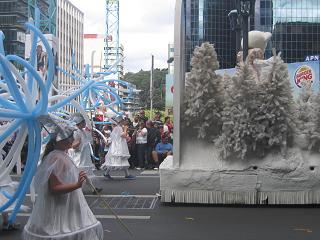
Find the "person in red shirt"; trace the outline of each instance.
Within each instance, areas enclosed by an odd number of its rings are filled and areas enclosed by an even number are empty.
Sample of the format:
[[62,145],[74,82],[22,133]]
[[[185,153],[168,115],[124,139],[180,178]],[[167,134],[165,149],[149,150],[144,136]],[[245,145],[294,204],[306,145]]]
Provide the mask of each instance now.
[[173,124],[172,124],[169,116],[165,117],[165,122],[163,126],[163,130],[162,134],[163,134],[167,133],[169,136],[170,137],[169,142],[172,143],[173,137]]

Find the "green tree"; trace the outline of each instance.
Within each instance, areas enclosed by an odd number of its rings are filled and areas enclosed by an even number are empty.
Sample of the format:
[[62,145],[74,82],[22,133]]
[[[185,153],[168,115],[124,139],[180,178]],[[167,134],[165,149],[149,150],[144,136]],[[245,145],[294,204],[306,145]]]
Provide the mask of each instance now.
[[[135,73],[129,72],[125,74],[124,80],[131,83],[135,85],[137,89],[141,90],[140,95],[140,106],[142,107],[149,108],[150,106],[150,71],[148,71],[140,70],[139,72]],[[168,71],[167,69],[156,69],[158,68],[154,69],[154,81],[153,102],[153,106],[155,109],[164,110],[165,108],[165,78]]]

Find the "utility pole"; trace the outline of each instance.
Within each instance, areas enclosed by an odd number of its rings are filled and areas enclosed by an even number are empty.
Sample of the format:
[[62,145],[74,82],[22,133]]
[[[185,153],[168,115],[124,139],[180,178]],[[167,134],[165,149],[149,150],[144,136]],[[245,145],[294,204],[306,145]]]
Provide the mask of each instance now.
[[243,61],[245,62],[248,55],[248,33],[249,25],[248,23],[249,17],[250,16],[246,15],[241,16],[243,17]]
[[154,62],[154,55],[151,55],[151,64],[150,79],[150,119],[152,119],[153,115],[152,117],[153,113],[152,115],[153,109],[153,78]]

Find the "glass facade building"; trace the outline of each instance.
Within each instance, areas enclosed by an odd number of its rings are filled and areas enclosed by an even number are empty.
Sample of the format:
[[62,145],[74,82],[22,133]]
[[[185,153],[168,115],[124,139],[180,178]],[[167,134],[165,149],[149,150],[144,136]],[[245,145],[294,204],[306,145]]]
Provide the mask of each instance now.
[[24,51],[25,35],[24,23],[28,21],[28,5],[26,1],[11,0],[9,1],[0,1],[0,30],[4,32],[5,38],[4,42],[5,54],[15,54],[23,58],[25,53]]
[[319,54],[320,50],[320,0],[308,0],[290,1],[278,0],[273,2],[273,37],[272,41],[273,45],[278,51],[282,51],[284,60],[289,63],[294,62],[304,61],[306,56]]
[[40,10],[41,15],[40,18],[41,29],[44,33],[48,33],[48,29],[44,25],[44,18],[48,18],[49,8],[50,7],[49,0],[40,0],[36,1],[26,0],[8,0],[4,1],[0,1],[0,29],[5,35],[4,46],[6,54],[15,54],[23,58],[24,58],[25,54],[25,50],[26,32],[24,25],[28,20],[32,4],[36,3]]
[[228,14],[231,10],[235,9],[237,0],[184,0],[186,23],[186,40],[185,44],[186,64],[186,71],[190,71],[190,61],[195,47],[198,46],[207,41],[214,44],[218,55],[218,59],[220,63],[220,68],[229,68],[234,67],[236,56],[235,52],[236,50],[235,33],[230,28],[230,23],[228,18]]
[[268,31],[272,32],[272,44],[268,49],[267,55],[271,56],[271,47],[275,48],[277,52],[281,51],[284,61],[288,63],[295,62],[300,62],[305,60],[306,56],[311,55],[319,55],[320,51],[320,0],[257,0],[256,5],[256,29],[264,31]]
[[[256,0],[255,7],[255,17],[250,19],[250,28],[262,31],[272,32],[273,36],[267,47],[265,57],[267,58],[273,55],[271,49],[273,48],[282,53],[282,57],[287,63],[304,61],[307,56],[320,54],[320,0]],[[231,31],[228,17],[228,13],[236,7],[238,0],[184,0],[186,20],[186,44],[185,48],[186,60],[186,71],[190,71],[190,62],[194,48],[204,42],[208,41],[215,44],[215,46],[220,64],[220,68],[231,68],[235,66],[236,62],[236,42],[235,32]]]

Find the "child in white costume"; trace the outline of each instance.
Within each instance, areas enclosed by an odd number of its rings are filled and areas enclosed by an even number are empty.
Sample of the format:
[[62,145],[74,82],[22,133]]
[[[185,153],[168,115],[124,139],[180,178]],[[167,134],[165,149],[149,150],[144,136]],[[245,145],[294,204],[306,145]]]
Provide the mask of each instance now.
[[110,172],[113,170],[124,170],[126,179],[135,179],[135,177],[129,174],[128,169],[130,165],[128,161],[130,155],[126,139],[128,136],[128,126],[123,124],[123,120],[121,116],[117,116],[113,121],[117,124],[113,129],[110,136],[111,140],[111,144],[108,152],[105,157],[105,161],[101,168],[106,169],[104,175],[105,177],[111,179]]
[[63,130],[56,130],[54,135],[46,147],[43,160],[38,169],[35,178],[36,187],[38,195],[31,215],[24,229],[23,236],[23,240],[40,240],[44,239],[67,240],[103,240],[103,229],[101,223],[95,218],[86,201],[81,189],[83,183],[87,178],[85,171],[80,171],[66,152],[72,146],[73,140],[73,131],[67,127]]
[[72,119],[72,120],[76,125],[78,129],[74,133],[74,138],[75,140],[73,144],[74,154],[73,160],[78,167],[85,168],[89,168],[93,170],[94,166],[91,160],[91,154],[90,145],[93,140],[92,137],[91,131],[86,127],[86,123],[85,120],[82,115],[75,114],[75,115]]
[[[71,120],[76,124],[77,128],[77,129],[74,133],[74,140],[75,140],[72,146],[73,148],[73,155],[70,151],[69,153],[71,156],[77,167],[81,170],[86,171],[87,174],[91,182],[95,177],[96,177],[93,172],[93,170],[95,167],[91,159],[91,149],[92,135],[91,131],[86,127],[86,123],[84,118],[81,114],[75,113],[77,114],[74,114]],[[102,189],[100,188],[96,188],[97,193],[102,191]],[[95,191],[92,192],[95,193]]]

